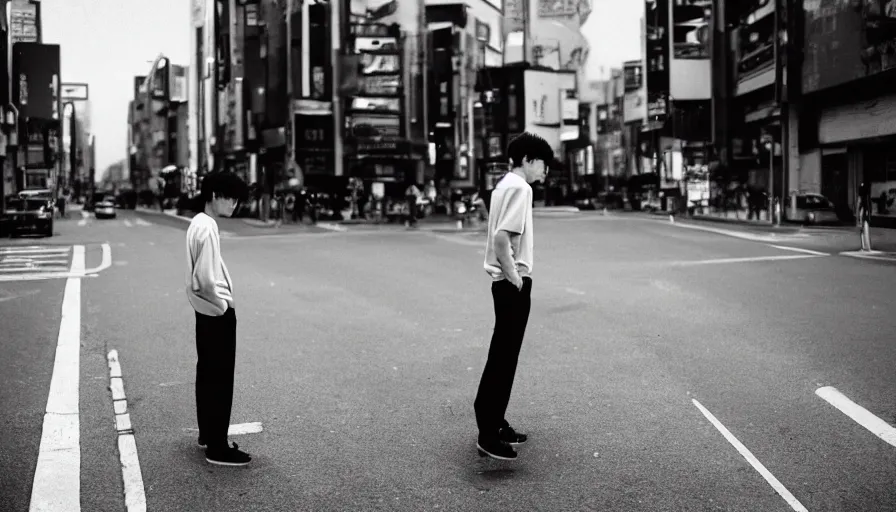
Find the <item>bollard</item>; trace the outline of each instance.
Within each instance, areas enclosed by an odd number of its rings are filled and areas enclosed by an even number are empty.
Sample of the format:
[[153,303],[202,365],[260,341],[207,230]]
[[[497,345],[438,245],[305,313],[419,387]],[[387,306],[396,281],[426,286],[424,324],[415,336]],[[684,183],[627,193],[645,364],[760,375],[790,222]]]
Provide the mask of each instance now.
[[456,224],[458,230],[462,230],[463,228],[463,222],[462,220],[458,220],[457,219]]
[[608,208],[604,207],[602,213],[603,216],[606,216],[607,214],[607,209]]
[[670,223],[674,223],[675,222],[674,220],[674,216],[675,215],[671,214],[669,216]]

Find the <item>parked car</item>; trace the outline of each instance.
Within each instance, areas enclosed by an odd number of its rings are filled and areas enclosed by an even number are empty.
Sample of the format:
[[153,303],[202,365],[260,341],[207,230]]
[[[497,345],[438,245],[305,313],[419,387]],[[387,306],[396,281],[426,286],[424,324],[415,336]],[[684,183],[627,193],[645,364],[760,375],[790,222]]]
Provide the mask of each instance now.
[[819,194],[806,193],[797,195],[795,216],[792,220],[796,222],[802,222],[808,224],[824,224],[839,223],[841,219],[834,204],[829,201],[826,197]]
[[6,208],[2,215],[4,223],[10,232],[16,232],[27,231],[33,233],[39,233],[45,236],[53,236],[55,204],[51,190],[36,189],[23,191],[16,195],[6,197]]
[[116,218],[117,214],[116,209],[115,199],[113,195],[104,195],[95,202],[94,209],[94,214],[97,219],[110,218]]

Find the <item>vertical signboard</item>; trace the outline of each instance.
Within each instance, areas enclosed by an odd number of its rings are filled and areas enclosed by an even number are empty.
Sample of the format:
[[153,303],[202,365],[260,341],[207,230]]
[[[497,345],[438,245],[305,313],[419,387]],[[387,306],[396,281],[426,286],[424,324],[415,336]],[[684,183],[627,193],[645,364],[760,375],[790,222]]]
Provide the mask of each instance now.
[[702,100],[711,98],[711,78],[710,39],[712,23],[712,0],[675,0],[670,6],[669,32],[671,41],[670,61],[670,95],[677,100]]
[[[646,0],[645,8],[645,48],[647,103],[647,117],[648,123],[664,123],[667,113],[667,102],[669,91],[669,35],[668,31],[669,21],[669,0]],[[648,126],[648,129],[653,129],[657,126]]]
[[10,3],[9,32],[10,44],[21,43],[40,43],[40,28],[38,24],[38,12],[40,7],[40,3],[33,3],[29,0],[14,0]]
[[629,123],[642,121],[646,118],[647,112],[647,106],[645,82],[643,72],[644,68],[642,60],[626,61],[623,66],[624,82],[623,123]]
[[60,66],[60,47],[56,45],[46,45],[34,43],[17,43],[13,48],[13,99],[19,110],[20,117],[47,120],[59,120],[58,106]]

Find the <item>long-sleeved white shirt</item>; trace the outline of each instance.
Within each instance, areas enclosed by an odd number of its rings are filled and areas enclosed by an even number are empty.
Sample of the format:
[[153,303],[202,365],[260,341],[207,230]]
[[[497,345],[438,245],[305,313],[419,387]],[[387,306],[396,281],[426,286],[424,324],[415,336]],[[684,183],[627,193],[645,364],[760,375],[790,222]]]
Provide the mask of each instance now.
[[210,316],[222,316],[229,307],[234,307],[232,280],[221,256],[220,239],[217,224],[214,219],[204,213],[198,213],[192,220],[186,234],[186,293],[189,301],[196,312]]

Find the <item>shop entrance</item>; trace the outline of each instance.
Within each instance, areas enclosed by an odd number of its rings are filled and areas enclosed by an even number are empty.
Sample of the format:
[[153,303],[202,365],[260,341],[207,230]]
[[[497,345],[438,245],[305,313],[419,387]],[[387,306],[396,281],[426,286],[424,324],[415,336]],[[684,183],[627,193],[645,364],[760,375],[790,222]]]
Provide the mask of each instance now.
[[849,163],[846,148],[834,150],[824,150],[822,155],[821,176],[821,194],[830,200],[835,206],[839,214],[845,214],[851,211],[851,200],[849,190]]

